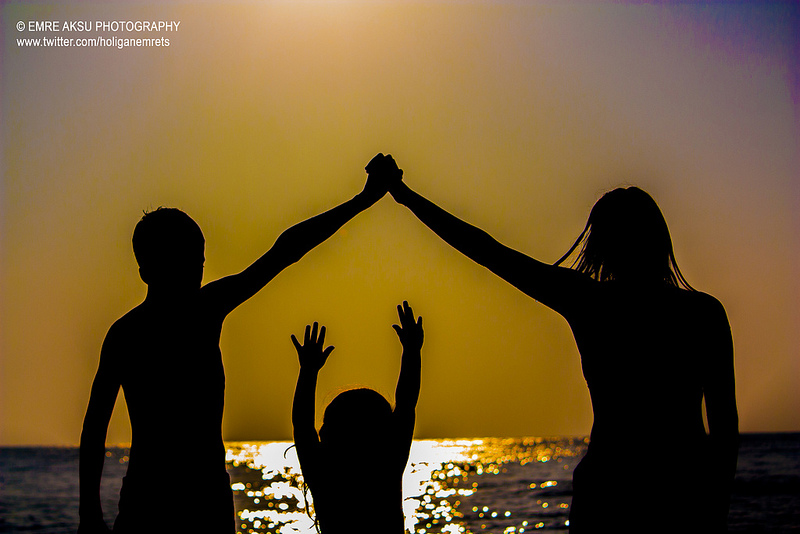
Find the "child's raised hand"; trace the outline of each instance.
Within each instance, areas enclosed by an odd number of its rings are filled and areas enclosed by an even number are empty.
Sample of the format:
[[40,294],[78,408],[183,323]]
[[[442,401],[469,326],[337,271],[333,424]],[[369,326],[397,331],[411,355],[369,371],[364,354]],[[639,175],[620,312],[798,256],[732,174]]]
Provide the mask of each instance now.
[[400,321],[400,325],[393,325],[404,348],[410,350],[418,350],[422,347],[424,335],[422,325],[422,316],[415,320],[413,311],[406,300],[402,305],[397,306]]
[[317,371],[322,368],[334,347],[332,346],[323,349],[326,327],[322,326],[320,329],[317,322],[313,322],[313,326],[308,324],[305,329],[304,340],[302,346],[293,333],[291,339],[297,351],[300,365],[302,369]]

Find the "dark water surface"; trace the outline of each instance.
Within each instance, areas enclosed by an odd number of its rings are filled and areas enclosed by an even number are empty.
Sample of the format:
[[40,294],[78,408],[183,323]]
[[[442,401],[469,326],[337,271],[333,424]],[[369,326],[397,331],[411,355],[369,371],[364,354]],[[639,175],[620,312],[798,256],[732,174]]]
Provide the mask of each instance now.
[[[571,472],[586,450],[584,438],[490,438],[479,439],[415,441],[404,483],[407,528],[419,534],[480,532],[506,534],[537,531],[566,532],[572,489]],[[78,519],[78,452],[76,448],[0,448],[0,533],[34,532],[52,534],[75,533]],[[800,533],[800,433],[783,434],[743,434],[729,522],[731,532]],[[239,532],[290,533],[314,532],[302,486],[298,464],[291,443],[283,442],[228,443],[228,461],[237,508]],[[102,494],[107,523],[113,522],[121,479],[127,466],[127,448],[112,448],[107,453]],[[181,449],[192,444],[165,444],[163,486],[157,489],[165,494],[193,491],[181,483],[181,477],[192,467],[181,464]],[[619,506],[613,514],[624,521],[626,494],[636,489],[622,482],[609,485],[609,490],[619,494]],[[371,477],[381,476],[379,470],[364,471],[354,468],[342,471],[342,477],[360,477],[367,492]],[[195,524],[198,518],[184,510],[176,510],[175,517]],[[359,497],[354,495],[352,515],[358,517]],[[629,447],[646,447],[646,443],[631,443]]]

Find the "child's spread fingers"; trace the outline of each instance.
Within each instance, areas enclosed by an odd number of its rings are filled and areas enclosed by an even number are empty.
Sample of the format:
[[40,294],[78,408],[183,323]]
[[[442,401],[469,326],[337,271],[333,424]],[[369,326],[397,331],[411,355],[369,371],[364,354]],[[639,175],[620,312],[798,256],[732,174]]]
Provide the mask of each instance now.
[[406,300],[405,302],[404,300],[404,306],[406,313],[406,314],[410,319],[413,323],[414,319],[414,314],[413,310]]
[[321,349],[324,344],[324,340],[326,332],[326,327],[323,325],[320,330],[319,334],[318,341],[317,341]]

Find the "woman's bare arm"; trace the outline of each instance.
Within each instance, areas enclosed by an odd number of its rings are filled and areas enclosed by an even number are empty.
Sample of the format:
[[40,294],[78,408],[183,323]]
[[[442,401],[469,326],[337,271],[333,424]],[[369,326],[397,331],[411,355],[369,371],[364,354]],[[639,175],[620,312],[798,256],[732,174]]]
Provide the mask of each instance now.
[[404,182],[395,182],[389,191],[397,202],[407,207],[425,224],[447,243],[474,261],[490,270],[529,296],[562,314],[567,313],[573,300],[580,294],[580,287],[591,283],[589,278],[573,270],[543,263],[500,243],[485,231],[458,218],[411,189]]
[[739,440],[738,415],[735,393],[734,356],[732,336],[728,320],[722,304],[712,297],[704,296],[711,299],[709,313],[711,333],[706,350],[708,358],[704,374],[704,394],[711,452],[713,501],[711,505],[720,523],[724,524],[729,509],[730,495],[737,464]]

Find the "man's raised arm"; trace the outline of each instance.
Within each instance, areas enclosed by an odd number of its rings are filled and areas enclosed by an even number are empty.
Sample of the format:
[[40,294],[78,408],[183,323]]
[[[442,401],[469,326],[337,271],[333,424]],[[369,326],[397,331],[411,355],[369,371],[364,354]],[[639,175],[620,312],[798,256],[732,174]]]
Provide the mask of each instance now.
[[[297,224],[284,231],[267,252],[241,273],[223,278],[206,286],[204,291],[213,291],[223,304],[223,313],[228,313],[260,290],[279,273],[288,266],[300,260],[305,254],[330,237],[351,219],[374,204],[386,194],[388,187],[387,180],[370,177],[362,191],[351,199],[325,212]],[[385,156],[378,154],[366,167],[368,172],[383,165]]]

